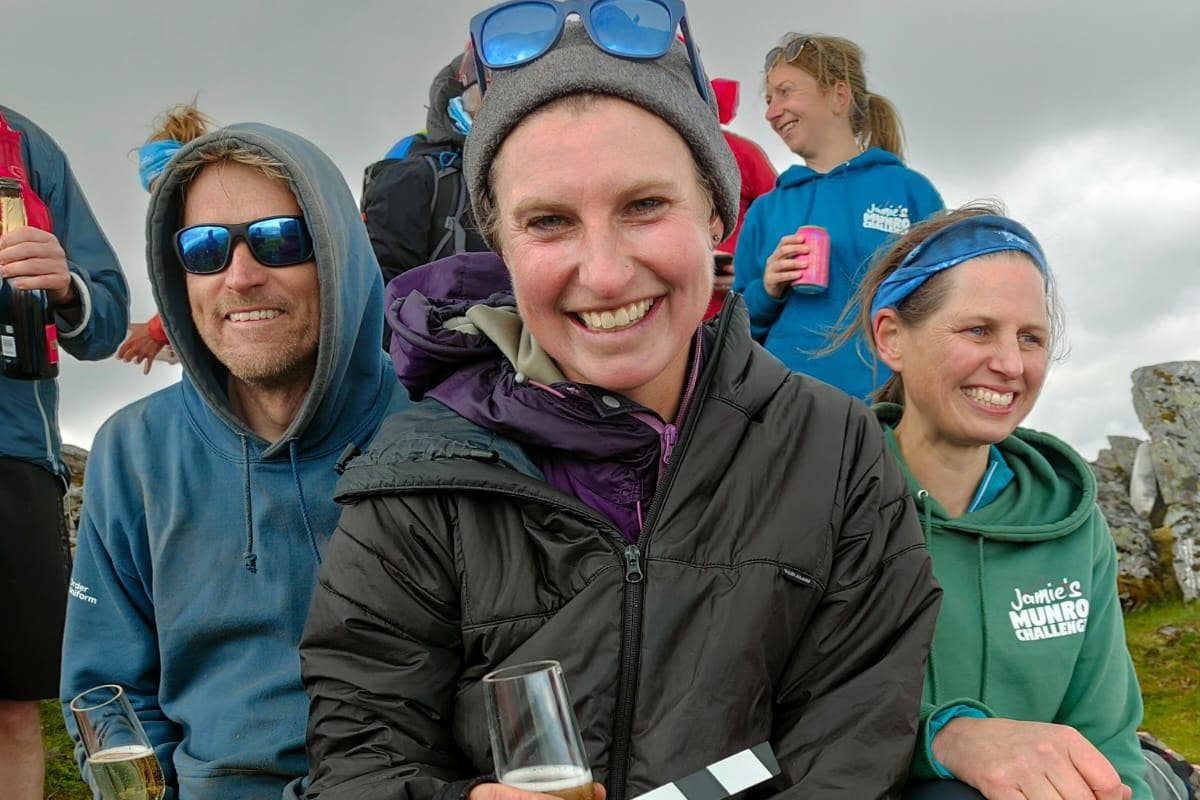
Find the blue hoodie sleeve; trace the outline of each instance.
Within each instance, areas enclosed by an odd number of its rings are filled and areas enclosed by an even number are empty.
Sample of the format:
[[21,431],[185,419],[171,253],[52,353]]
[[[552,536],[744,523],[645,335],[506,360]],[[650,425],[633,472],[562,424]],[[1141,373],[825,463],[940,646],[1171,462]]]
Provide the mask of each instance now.
[[[160,682],[159,653],[149,577],[148,554],[139,562],[134,551],[147,552],[146,533],[141,524],[101,531],[91,510],[110,508],[123,502],[118,492],[108,491],[114,478],[96,480],[104,473],[89,463],[77,548],[70,586],[64,640],[60,695],[67,729],[75,742],[75,756],[82,772],[86,758],[69,707],[70,698],[97,685],[116,683],[123,687],[159,759],[168,788],[176,785],[172,756],[183,735],[177,724],[167,718],[159,706],[158,689]],[[102,456],[102,444],[92,452]],[[172,800],[175,791],[168,790],[167,800]]]
[[752,203],[746,214],[740,231],[734,256],[734,278],[733,291],[742,294],[750,317],[751,333],[754,339],[761,343],[778,317],[787,299],[787,295],[780,299],[773,298],[766,291],[762,280],[767,256],[774,250],[774,242],[764,251],[762,218],[764,206],[761,198]]
[[56,237],[66,253],[68,267],[81,304],[81,319],[74,326],[60,317],[57,321],[61,346],[79,360],[100,360],[113,354],[125,336],[128,319],[128,287],[115,253],[104,235],[73,174],[66,157],[49,136],[33,125],[24,129],[23,143],[28,143],[27,159],[30,166],[30,185],[48,208]]

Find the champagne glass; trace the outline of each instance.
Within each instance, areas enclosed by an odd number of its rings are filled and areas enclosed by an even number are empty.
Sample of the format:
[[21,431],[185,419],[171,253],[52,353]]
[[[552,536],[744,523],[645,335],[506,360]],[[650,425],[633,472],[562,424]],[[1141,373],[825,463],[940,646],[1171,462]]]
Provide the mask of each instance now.
[[560,666],[557,661],[539,661],[500,669],[484,676],[483,681],[495,770],[500,783],[527,791],[553,795],[566,800],[593,800],[592,776]]
[[84,691],[71,700],[69,706],[77,726],[95,786],[104,800],[161,800],[166,795],[163,773],[148,739],[121,686],[109,683]]

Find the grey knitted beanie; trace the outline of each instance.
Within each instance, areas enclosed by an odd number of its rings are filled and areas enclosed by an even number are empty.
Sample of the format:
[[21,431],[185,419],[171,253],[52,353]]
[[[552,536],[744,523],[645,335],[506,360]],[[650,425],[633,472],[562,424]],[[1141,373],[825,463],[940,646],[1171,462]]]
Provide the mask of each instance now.
[[586,92],[614,96],[635,104],[663,119],[686,141],[701,171],[709,177],[714,187],[716,211],[722,219],[726,236],[734,230],[739,210],[740,172],[720,129],[715,102],[702,99],[696,87],[685,45],[675,39],[666,55],[656,60],[638,60],[615,57],[597,48],[579,20],[568,19],[560,41],[547,54],[521,67],[490,72],[484,100],[474,119],[464,147],[463,168],[476,219],[482,219],[480,199],[487,193],[490,167],[505,138],[530,112],[562,96]]

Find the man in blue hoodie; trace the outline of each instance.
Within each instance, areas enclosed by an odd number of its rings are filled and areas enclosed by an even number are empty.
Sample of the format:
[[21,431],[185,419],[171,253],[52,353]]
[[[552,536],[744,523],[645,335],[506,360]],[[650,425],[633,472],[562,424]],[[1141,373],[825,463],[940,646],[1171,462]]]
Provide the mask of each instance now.
[[408,402],[378,344],[384,308],[381,274],[350,192],[334,163],[305,139],[264,125],[248,124],[226,128],[187,143],[168,164],[152,195],[147,223],[149,276],[166,331],[185,371],[182,381],[120,411],[100,429],[91,455],[67,620],[61,696],[65,705],[73,695],[99,684],[118,683],[126,689],[163,768],[170,799],[299,797],[307,767],[304,744],[307,703],[299,679],[298,642],[323,551],[339,515],[331,498],[339,461],[369,443],[383,418]]
[[[58,417],[58,387],[55,380],[19,380],[0,376],[0,544],[0,602],[7,611],[0,656],[0,787],[7,799],[42,798],[44,758],[37,699],[54,696],[58,679],[69,560],[66,552],[61,501],[70,474],[62,459]],[[123,339],[128,313],[128,288],[117,258],[97,223],[60,147],[34,123],[8,108],[0,107],[0,176],[19,182],[29,225],[5,231],[0,239],[0,280],[7,281],[2,301],[8,303],[10,289],[44,289],[53,310],[53,324],[47,335],[78,360],[100,360],[112,354]],[[5,336],[4,353],[11,358],[14,340]]]

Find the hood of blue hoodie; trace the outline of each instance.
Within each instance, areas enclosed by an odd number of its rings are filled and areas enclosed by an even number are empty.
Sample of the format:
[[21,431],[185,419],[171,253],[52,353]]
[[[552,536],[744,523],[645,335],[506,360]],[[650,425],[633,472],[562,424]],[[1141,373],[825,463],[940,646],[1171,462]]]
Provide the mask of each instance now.
[[[169,163],[152,194],[147,225],[147,258],[150,280],[165,329],[183,368],[186,400],[192,408],[201,403],[211,414],[194,413],[209,439],[222,450],[241,459],[243,441],[248,441],[256,454],[268,460],[284,454],[293,441],[300,456],[344,447],[378,400],[363,387],[383,387],[389,371],[378,344],[382,325],[383,280],[359,213],[344,177],[333,162],[311,142],[293,133],[251,122],[228,127],[191,141]],[[300,408],[282,437],[270,443],[253,433],[231,409],[226,389],[226,372],[201,339],[191,316],[184,273],[172,245],[182,217],[184,188],[174,167],[194,152],[224,140],[233,141],[284,164],[287,183],[302,209],[313,238],[320,290],[319,350],[314,375]]]
[[853,158],[831,169],[828,173],[821,173],[803,165],[794,165],[779,175],[776,181],[776,187],[792,187],[829,175],[834,175],[840,172],[852,172],[882,165],[904,166],[903,162],[894,154],[881,148],[873,147],[866,150]]

